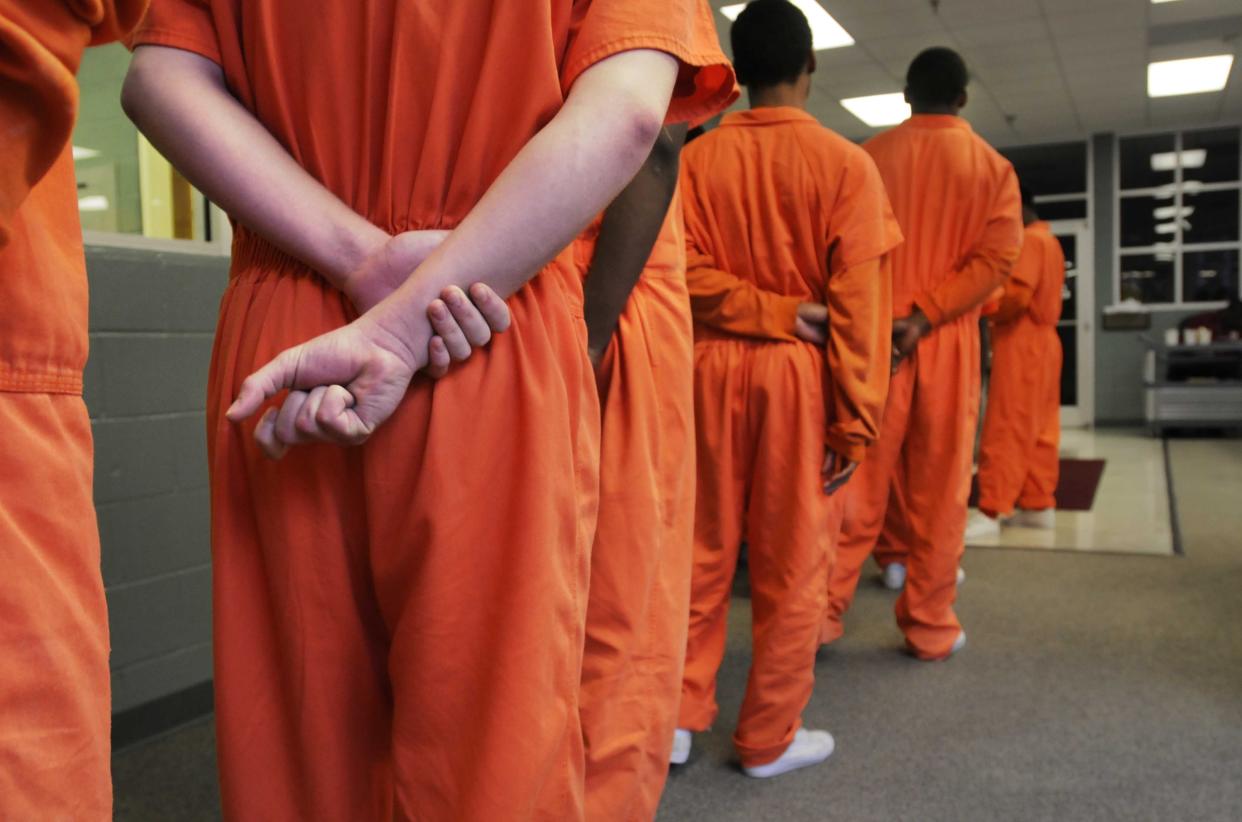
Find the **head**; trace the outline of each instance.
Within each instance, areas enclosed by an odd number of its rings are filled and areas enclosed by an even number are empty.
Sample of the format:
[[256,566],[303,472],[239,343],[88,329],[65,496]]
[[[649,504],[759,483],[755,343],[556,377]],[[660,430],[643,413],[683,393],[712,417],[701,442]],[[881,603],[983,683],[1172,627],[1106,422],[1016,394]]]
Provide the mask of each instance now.
[[1027,187],[1021,185],[1021,194],[1024,225],[1030,225],[1039,220],[1039,216],[1035,206],[1034,195]]
[[738,16],[731,29],[731,39],[735,69],[740,83],[747,87],[753,105],[767,104],[764,99],[775,99],[780,104],[804,105],[810,93],[810,76],[816,68],[810,27],[804,14],[787,0],[752,0]]
[[905,96],[915,114],[948,114],[957,115],[966,104],[968,99],[966,90],[969,80],[969,74],[965,62],[957,52],[945,47],[933,47],[922,52],[913,60],[908,69]]

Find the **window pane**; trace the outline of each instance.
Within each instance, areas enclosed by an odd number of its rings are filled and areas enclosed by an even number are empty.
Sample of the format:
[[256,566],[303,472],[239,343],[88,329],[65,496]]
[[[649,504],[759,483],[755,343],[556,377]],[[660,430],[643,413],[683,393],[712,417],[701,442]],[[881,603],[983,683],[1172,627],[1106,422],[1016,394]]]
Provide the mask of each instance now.
[[1162,243],[1176,243],[1177,211],[1174,197],[1158,198],[1146,196],[1122,197],[1120,204],[1120,239],[1122,248],[1148,247]]
[[1240,152],[1239,139],[1240,132],[1238,127],[1205,131],[1189,132],[1184,135],[1182,160],[1184,180],[1207,182],[1231,182],[1240,180],[1239,170]]
[[1057,236],[1063,248],[1065,257],[1066,273],[1062,296],[1063,300],[1061,322],[1074,322],[1077,318],[1077,289],[1079,284],[1078,277],[1077,244],[1075,235]]
[[1049,221],[1077,219],[1086,219],[1088,214],[1087,200],[1085,199],[1051,202],[1036,202],[1036,210],[1040,218]]
[[1077,329],[1073,326],[1059,326],[1057,330],[1062,345],[1063,355],[1061,374],[1061,406],[1078,406],[1077,363]]
[[[1172,166],[1164,168],[1165,161],[1174,156],[1175,142],[1174,134],[1124,138],[1120,140],[1119,164],[1120,168],[1120,185],[1121,189],[1150,188],[1175,182],[1175,173]],[[1163,169],[1157,171],[1153,166]]]
[[1199,243],[1230,242],[1239,240],[1239,190],[1225,190],[1194,193],[1186,192],[1183,196],[1183,244]]
[[1003,149],[1001,153],[1012,162],[1023,186],[1035,195],[1047,195],[1084,193],[1088,190],[1087,167],[1087,144],[1083,142],[1068,143],[1009,148]]
[[1183,300],[1187,302],[1207,302],[1224,301],[1239,293],[1238,276],[1239,253],[1238,249],[1217,251],[1198,251],[1186,252],[1183,256]]
[[1174,253],[1154,255],[1123,255],[1120,260],[1120,297],[1122,301],[1135,300],[1145,304],[1174,302]]

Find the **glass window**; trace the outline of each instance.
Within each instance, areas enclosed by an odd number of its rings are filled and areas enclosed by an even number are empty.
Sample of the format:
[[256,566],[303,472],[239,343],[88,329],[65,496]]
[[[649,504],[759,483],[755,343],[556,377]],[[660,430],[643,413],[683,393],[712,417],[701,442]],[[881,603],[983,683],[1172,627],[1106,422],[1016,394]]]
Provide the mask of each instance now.
[[1066,220],[1082,220],[1088,218],[1088,201],[1084,198],[1082,199],[1048,202],[1041,202],[1036,199],[1036,210],[1040,218],[1047,221]]
[[1120,281],[1119,296],[1121,301],[1136,300],[1144,304],[1169,303],[1175,301],[1175,265],[1176,253],[1161,253],[1157,254],[1122,255],[1120,259]]
[[1085,193],[1088,189],[1087,143],[1083,142],[1029,146],[1003,149],[1001,153],[1012,162],[1023,186],[1036,196]]
[[79,119],[73,134],[73,152],[78,182],[79,209],[84,230],[134,234],[163,239],[210,240],[210,213],[205,199],[142,137],[120,108],[120,92],[131,54],[119,43],[87,50],[78,76],[81,89]]
[[1073,235],[1057,236],[1064,250],[1066,271],[1062,294],[1062,313],[1060,323],[1073,322],[1077,319],[1077,289],[1079,285],[1078,274],[1076,237]]
[[1239,294],[1239,279],[1238,275],[1239,253],[1237,249],[1211,251],[1188,251],[1183,254],[1183,302],[1213,302],[1224,301]]
[[1175,197],[1163,198],[1140,195],[1138,196],[1123,196],[1120,202],[1120,240],[1122,248],[1135,248],[1148,247],[1163,243],[1176,243],[1177,224],[1175,219],[1177,212]]
[[1230,242],[1239,241],[1239,190],[1229,190],[1193,192],[1188,190],[1183,194],[1182,243],[1187,244]]
[[1184,180],[1208,183],[1239,181],[1240,146],[1239,141],[1240,130],[1235,128],[1190,132],[1184,135],[1181,156]]
[[1176,134],[1163,134],[1120,139],[1119,163],[1120,171],[1120,188],[1124,190],[1155,187],[1176,182]]

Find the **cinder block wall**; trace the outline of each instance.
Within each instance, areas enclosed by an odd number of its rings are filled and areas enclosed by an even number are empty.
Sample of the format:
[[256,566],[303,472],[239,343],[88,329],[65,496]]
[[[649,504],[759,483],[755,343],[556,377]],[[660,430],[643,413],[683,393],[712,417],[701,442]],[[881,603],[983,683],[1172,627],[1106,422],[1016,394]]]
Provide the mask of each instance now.
[[91,355],[86,374],[86,399],[93,423],[96,450],[95,495],[102,541],[102,562],[110,615],[114,712],[118,714],[203,684],[211,679],[209,518],[204,423],[205,390],[217,307],[227,279],[227,258],[90,246],[86,252],[91,291]]

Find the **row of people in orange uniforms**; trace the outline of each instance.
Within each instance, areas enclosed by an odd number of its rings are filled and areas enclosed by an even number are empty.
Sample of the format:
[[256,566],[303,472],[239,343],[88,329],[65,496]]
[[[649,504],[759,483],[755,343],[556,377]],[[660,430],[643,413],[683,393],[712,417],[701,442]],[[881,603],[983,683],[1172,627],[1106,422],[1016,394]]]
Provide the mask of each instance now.
[[[921,659],[942,659],[964,646],[965,634],[953,610],[965,526],[978,402],[979,308],[1007,278],[1021,247],[1020,191],[1011,165],[972,131],[959,112],[966,103],[967,69],[958,54],[939,47],[924,52],[911,62],[905,94],[914,112],[909,121],[863,144],[878,167],[906,241],[893,254],[894,324],[893,374],[879,435],[846,492],[837,564],[830,577],[828,614],[822,632],[825,642],[839,638],[863,565],[872,552],[890,512],[895,515],[890,531],[905,537],[908,551],[905,586],[896,604],[897,620],[911,652]],[[905,504],[889,509],[894,493]]]
[[121,38],[142,15],[146,0],[81,0],[77,2],[0,0],[0,187],[0,431],[0,657],[0,819],[111,820],[109,642],[98,533],[92,499],[93,449],[90,424],[82,396],[82,376],[88,353],[87,282],[70,140],[79,104],[75,74],[87,46]]
[[[588,620],[601,448],[596,376],[587,352],[581,260],[570,242],[627,184],[647,159],[662,122],[698,121],[729,103],[735,87],[705,3],[619,0],[416,4],[369,0],[366,10],[329,6],[312,15],[291,0],[264,0],[241,7],[229,0],[156,0],[142,28],[127,89],[130,113],[157,146],[237,221],[233,266],[213,355],[208,415],[213,498],[217,715],[224,810],[238,819],[580,819],[589,813],[585,726],[592,718],[580,701]],[[445,288],[483,282],[508,300],[512,327],[435,383],[413,375],[426,360],[431,330],[423,312]],[[626,338],[602,365],[629,356]],[[236,424],[264,408],[256,429]],[[467,334],[468,348],[482,346],[487,334]],[[362,444],[342,450],[316,442]]]
[[755,0],[737,17],[731,32],[735,67],[750,96],[751,110],[727,115],[718,127],[686,147],[682,177],[688,244],[688,278],[695,322],[695,399],[698,479],[695,508],[693,589],[675,761],[688,758],[692,732],[706,730],[717,718],[715,679],[724,653],[727,615],[740,542],[748,544],[753,624],[751,673],[733,741],[749,775],[764,778],[827,759],[834,745],[830,733],[801,728],[801,714],[811,697],[828,570],[832,562],[835,489],[847,478],[877,433],[888,381],[891,306],[888,255],[902,239],[874,163],[864,151],[819,125],[805,110],[815,64],[810,28],[800,10],[784,0]]

